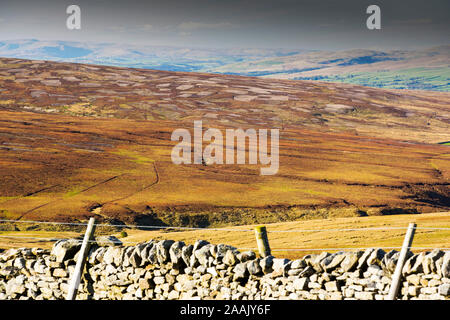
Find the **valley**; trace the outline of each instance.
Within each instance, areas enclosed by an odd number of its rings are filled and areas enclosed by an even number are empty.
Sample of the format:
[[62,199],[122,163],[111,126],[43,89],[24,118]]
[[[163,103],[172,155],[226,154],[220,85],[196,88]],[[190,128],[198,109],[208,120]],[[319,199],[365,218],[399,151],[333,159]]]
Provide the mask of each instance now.
[[[0,63],[0,218],[7,219],[50,221],[83,221],[94,214],[101,221],[131,224],[148,224],[203,227],[277,222],[316,218],[351,217],[444,211],[450,209],[449,190],[450,159],[448,145],[438,143],[449,141],[450,94],[437,92],[375,89],[353,85],[306,81],[277,80],[225,75],[161,71],[1,58]],[[280,130],[280,166],[277,175],[261,177],[259,165],[173,165],[170,156],[174,143],[170,138],[173,131],[179,128],[192,129],[193,121],[201,118],[205,128],[263,128]]]

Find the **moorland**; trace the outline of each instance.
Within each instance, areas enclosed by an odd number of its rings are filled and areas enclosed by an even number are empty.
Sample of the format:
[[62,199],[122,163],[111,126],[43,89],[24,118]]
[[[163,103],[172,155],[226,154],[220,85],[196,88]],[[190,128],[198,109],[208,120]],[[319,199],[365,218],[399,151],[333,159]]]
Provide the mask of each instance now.
[[[102,221],[130,224],[150,224],[206,227],[278,222],[322,218],[380,216],[448,211],[450,207],[449,189],[450,161],[449,150],[450,94],[445,92],[381,89],[316,81],[298,81],[200,73],[176,72],[18,59],[0,58],[0,218],[18,220],[84,221],[91,215]],[[192,128],[193,120],[202,119],[204,127],[224,128],[276,128],[280,130],[280,168],[275,176],[260,176],[258,165],[173,165],[170,156],[172,148],[171,133],[178,128]]]

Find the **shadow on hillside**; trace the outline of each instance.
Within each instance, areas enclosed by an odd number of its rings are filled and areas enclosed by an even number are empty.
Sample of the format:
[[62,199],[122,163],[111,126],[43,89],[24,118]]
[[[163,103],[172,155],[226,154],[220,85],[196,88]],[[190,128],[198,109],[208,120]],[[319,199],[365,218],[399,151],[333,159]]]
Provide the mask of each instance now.
[[388,208],[380,211],[381,214],[384,215],[391,215],[410,214],[418,214],[421,213],[416,210],[418,209],[412,208],[414,209],[397,208]]
[[158,218],[156,214],[144,214],[146,215],[141,215],[137,216],[134,220],[137,226],[138,226],[137,229],[140,230],[156,230],[159,228],[151,229],[147,228],[146,226],[163,227],[167,227],[168,225],[159,218]]

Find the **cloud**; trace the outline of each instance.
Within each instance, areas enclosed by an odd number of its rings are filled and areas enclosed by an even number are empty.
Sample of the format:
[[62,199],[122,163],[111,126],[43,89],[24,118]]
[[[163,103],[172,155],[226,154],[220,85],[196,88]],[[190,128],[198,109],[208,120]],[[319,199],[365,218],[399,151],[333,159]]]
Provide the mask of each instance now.
[[191,21],[189,22],[184,22],[179,25],[178,24],[178,29],[183,30],[188,30],[209,29],[226,29],[236,27],[238,26],[229,22],[213,23],[209,23],[195,22]]
[[144,31],[152,31],[154,27],[150,24],[144,24],[141,29]]
[[145,24],[141,25],[140,24],[138,25],[127,26],[121,25],[111,26],[107,27],[107,30],[118,33],[123,33],[136,34],[144,32],[152,32],[156,31],[155,27],[153,25],[149,24]]
[[394,23],[399,24],[406,25],[429,24],[433,22],[433,20],[432,19],[424,18],[420,18],[418,19],[413,19],[401,20],[397,20],[393,21]]
[[181,31],[178,33],[179,35],[184,37],[191,36],[192,34],[191,32]]
[[323,24],[319,24],[318,27],[323,28],[333,27],[337,25],[334,23],[325,23]]
[[128,29],[124,26],[109,26],[107,29],[111,31],[118,32],[122,33],[127,31]]

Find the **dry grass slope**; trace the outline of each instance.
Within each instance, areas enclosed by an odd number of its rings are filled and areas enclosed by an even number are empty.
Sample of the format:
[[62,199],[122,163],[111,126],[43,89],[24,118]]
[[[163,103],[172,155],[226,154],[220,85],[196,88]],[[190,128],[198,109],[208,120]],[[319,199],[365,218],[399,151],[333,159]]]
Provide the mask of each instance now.
[[[448,146],[436,143],[449,140],[450,94],[413,91],[382,90],[351,85],[189,73],[182,73],[0,58],[0,218],[28,220],[84,221],[91,215],[100,220],[142,224],[201,226],[237,225],[348,216],[353,217],[404,213],[446,211],[450,209],[449,182],[450,159]],[[276,176],[265,177],[259,176],[259,167],[246,165],[224,166],[173,165],[170,158],[172,131],[177,128],[191,128],[195,119],[203,119],[204,127],[227,128],[280,128],[280,171]]]
[[[414,248],[449,248],[450,230],[434,230],[425,228],[450,228],[450,212],[437,213],[408,215],[360,217],[319,219],[267,224],[268,236],[273,255],[292,259],[312,253],[317,253],[316,249],[339,248],[350,251],[354,248],[381,247],[401,247],[406,229],[410,221],[418,224],[413,243]],[[244,225],[237,227],[227,227],[225,231],[209,230],[148,230],[126,229],[128,237],[122,238],[120,232],[113,234],[127,245],[132,245],[152,239],[168,239],[181,241],[192,244],[200,238],[216,244],[222,243],[233,245],[243,250],[250,249],[256,250],[256,243],[253,231],[254,225]],[[0,248],[37,247],[51,248],[53,242],[42,240],[46,238],[69,238],[83,235],[81,229],[80,233],[68,231],[62,232],[49,231],[24,230],[20,231],[6,231],[0,232]],[[388,228],[384,230],[336,231],[336,229],[359,229],[361,228]],[[101,234],[107,232],[104,227],[98,227],[96,233]],[[296,230],[318,230],[318,232],[292,232]],[[414,249],[414,252],[426,251],[426,249]],[[26,229],[25,224],[17,224],[17,226]],[[26,238],[5,238],[6,236],[21,237]],[[338,250],[327,249],[328,252],[334,252]],[[285,249],[302,249],[297,251],[287,250]],[[34,240],[28,237],[43,238]],[[402,229],[388,229],[393,227]],[[241,230],[251,230],[246,232]]]

